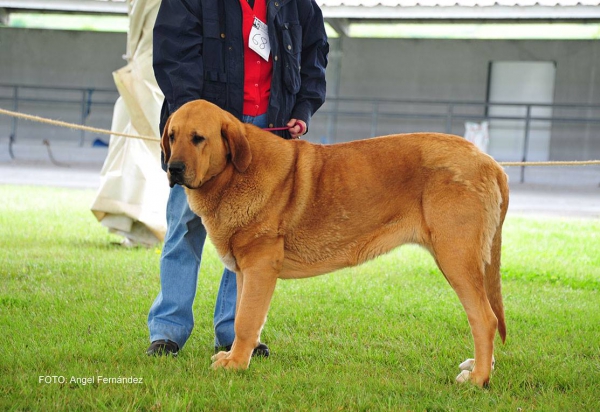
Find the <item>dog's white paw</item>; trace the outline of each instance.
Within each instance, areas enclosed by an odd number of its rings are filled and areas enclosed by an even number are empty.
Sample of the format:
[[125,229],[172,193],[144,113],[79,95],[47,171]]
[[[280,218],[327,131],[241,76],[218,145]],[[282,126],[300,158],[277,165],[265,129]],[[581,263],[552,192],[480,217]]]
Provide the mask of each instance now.
[[211,361],[215,362],[216,361],[227,358],[231,352],[221,351],[211,357]]
[[469,371],[469,372],[473,370],[475,364],[475,360],[473,359],[467,359],[459,365],[459,369],[462,371]]
[[471,371],[469,370],[462,370],[460,374],[456,377],[456,381],[459,383],[464,383],[470,380]]
[[[463,383],[469,381],[472,372],[475,366],[475,359],[467,359],[458,366],[461,372],[456,378],[457,383]],[[491,369],[494,370],[495,363],[495,359],[496,358],[492,357]]]
[[[459,365],[459,369],[462,371],[471,371],[474,369],[475,363],[475,359],[467,359]],[[493,356],[492,359],[491,369],[494,370],[495,364],[495,359]]]

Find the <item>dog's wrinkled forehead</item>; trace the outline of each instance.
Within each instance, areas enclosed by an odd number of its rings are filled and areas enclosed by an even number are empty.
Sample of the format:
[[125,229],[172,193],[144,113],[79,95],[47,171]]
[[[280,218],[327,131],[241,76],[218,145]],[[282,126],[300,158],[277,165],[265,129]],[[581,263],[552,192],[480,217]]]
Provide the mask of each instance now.
[[170,125],[169,133],[175,136],[192,138],[195,136],[201,136],[208,138],[216,134],[220,134],[220,122],[218,117],[208,108],[200,104],[193,102],[185,105],[175,112],[173,116],[173,120]]

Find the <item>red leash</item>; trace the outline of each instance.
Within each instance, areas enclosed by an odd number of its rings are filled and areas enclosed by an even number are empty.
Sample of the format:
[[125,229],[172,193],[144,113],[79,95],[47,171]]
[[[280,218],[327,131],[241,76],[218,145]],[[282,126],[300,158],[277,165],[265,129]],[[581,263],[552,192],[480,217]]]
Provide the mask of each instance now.
[[279,131],[288,130],[292,128],[290,127],[287,126],[283,127],[277,127],[267,128],[263,128],[263,130],[268,131]]
[[301,131],[300,135],[303,135],[306,131],[306,130],[302,123],[301,123],[297,121],[293,126],[276,127],[264,128],[263,129],[263,130],[268,131],[282,131],[289,130],[297,125],[300,125],[301,127]]

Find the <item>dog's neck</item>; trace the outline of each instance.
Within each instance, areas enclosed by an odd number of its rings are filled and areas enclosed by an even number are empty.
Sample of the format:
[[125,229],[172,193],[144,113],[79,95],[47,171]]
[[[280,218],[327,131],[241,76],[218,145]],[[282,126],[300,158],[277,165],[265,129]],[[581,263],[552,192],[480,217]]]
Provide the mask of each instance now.
[[192,210],[193,212],[200,216],[212,214],[219,208],[228,191],[228,183],[231,179],[233,175],[233,165],[229,162],[224,170],[220,173],[210,178],[199,187],[195,188],[184,187]]

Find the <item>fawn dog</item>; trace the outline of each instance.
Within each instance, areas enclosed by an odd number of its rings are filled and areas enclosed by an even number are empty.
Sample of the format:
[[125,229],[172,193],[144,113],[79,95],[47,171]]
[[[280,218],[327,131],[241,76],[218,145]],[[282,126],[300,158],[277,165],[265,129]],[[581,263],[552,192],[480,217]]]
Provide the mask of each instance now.
[[497,331],[504,342],[506,331],[501,289],[500,266],[502,225],[508,208],[508,186],[506,174],[498,163],[461,137],[438,133],[412,133],[387,136],[331,145],[320,145],[298,140],[285,140],[252,125],[242,123],[231,114],[206,101],[198,100],[183,105],[168,119],[161,141],[170,185],[184,185],[191,209],[201,217],[208,234],[225,266],[236,273],[238,293],[234,344],[229,352],[220,352],[213,356],[213,368],[248,368],[254,347],[258,345],[277,280],[315,276],[362,263],[406,243],[419,244],[432,254],[440,270],[456,293],[466,312],[474,340],[475,358],[462,363],[458,381],[469,381],[482,387],[488,383],[493,365],[494,336]]

